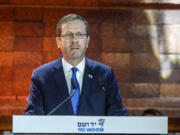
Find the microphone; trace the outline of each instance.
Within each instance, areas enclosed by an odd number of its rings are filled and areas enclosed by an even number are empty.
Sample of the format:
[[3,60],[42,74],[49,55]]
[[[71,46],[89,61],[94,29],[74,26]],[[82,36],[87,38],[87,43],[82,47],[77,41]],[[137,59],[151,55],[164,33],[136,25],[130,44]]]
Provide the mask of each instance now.
[[76,88],[75,83],[73,78],[71,78],[71,84],[74,91],[76,91]]
[[51,115],[52,114],[60,107],[64,104],[72,97],[73,97],[76,91],[76,88],[73,78],[71,80],[71,85],[73,90],[74,90],[72,94],[72,95],[69,96],[59,104],[51,111],[48,113],[47,114],[47,115]]
[[99,83],[103,91],[105,91],[105,87],[103,82],[101,78],[101,77],[98,78],[99,82]]

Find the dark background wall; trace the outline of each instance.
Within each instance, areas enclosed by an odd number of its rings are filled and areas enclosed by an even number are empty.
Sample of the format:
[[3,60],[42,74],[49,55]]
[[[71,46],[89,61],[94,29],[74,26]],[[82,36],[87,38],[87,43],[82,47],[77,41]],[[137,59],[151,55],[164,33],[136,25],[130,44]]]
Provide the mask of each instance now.
[[[87,54],[87,57],[101,62],[111,66],[114,70],[121,92],[123,103],[130,112],[130,115],[141,115],[142,111],[148,108],[155,108],[159,110],[165,115],[176,117],[180,117],[180,72],[179,68],[180,62],[179,58],[180,48],[178,44],[178,34],[180,19],[179,20],[180,13],[178,9],[180,9],[180,4],[167,1],[150,1],[135,0],[131,1],[125,0],[73,0],[23,0],[1,0],[0,3],[0,115],[22,114],[26,105],[26,99],[29,93],[30,81],[32,70],[37,67],[52,60],[57,59],[61,54],[57,47],[55,39],[56,35],[56,23],[61,17],[69,13],[75,13],[79,14],[86,19],[89,23],[91,40]],[[171,71],[170,74],[162,76],[162,71]],[[168,35],[173,28],[175,30],[174,34]],[[174,59],[169,59],[169,56],[174,56]],[[166,63],[170,63],[171,66],[166,66]],[[170,35],[173,39],[169,39]],[[167,49],[169,47],[172,49]]]

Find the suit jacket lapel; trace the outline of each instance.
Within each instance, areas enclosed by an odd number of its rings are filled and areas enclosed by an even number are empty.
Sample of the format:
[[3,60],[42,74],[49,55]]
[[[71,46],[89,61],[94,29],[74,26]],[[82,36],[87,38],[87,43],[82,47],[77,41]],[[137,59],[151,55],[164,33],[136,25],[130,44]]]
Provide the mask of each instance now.
[[95,76],[92,70],[91,71],[91,66],[88,59],[86,57],[86,61],[84,74],[83,79],[82,90],[82,94],[84,94],[91,90],[93,84],[93,80]]
[[88,94],[88,92],[92,90],[94,80],[93,80],[95,77],[95,75],[91,68],[91,66],[90,62],[86,57],[86,61],[84,74],[83,78],[82,91],[80,97],[80,101],[78,114],[81,115],[84,111],[85,104],[83,103],[85,103],[84,100],[85,100],[84,96]]
[[[65,78],[65,77],[62,64],[62,56],[59,60],[58,58],[57,64],[55,66],[55,71],[54,78],[56,83],[56,87],[58,88],[60,95],[59,96],[63,98],[62,102],[64,100],[69,96],[70,96],[67,85]],[[72,115],[74,114],[71,101],[72,100],[68,100],[64,105],[65,105],[67,109],[67,113],[68,112]]]

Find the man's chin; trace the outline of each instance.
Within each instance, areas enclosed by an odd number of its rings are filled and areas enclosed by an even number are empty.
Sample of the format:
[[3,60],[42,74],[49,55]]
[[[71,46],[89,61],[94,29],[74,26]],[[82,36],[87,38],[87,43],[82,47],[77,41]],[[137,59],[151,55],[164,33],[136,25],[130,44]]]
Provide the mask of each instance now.
[[74,55],[70,57],[70,59],[75,60],[81,59],[81,56],[77,55]]
[[84,56],[78,55],[74,55],[69,58],[72,60],[78,60],[78,61],[83,59]]

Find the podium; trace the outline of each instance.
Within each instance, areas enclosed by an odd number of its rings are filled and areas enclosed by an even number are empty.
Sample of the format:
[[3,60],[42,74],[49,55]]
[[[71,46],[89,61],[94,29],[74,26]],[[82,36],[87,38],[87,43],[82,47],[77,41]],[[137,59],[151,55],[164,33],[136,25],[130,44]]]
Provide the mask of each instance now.
[[85,116],[58,116],[52,115],[54,116],[42,116],[40,115],[36,116],[32,115],[28,116],[20,115],[17,115],[13,116],[13,133],[16,134],[167,134],[168,132],[168,118],[166,117],[147,117],[135,116],[137,117],[131,116],[124,117],[118,116]]

